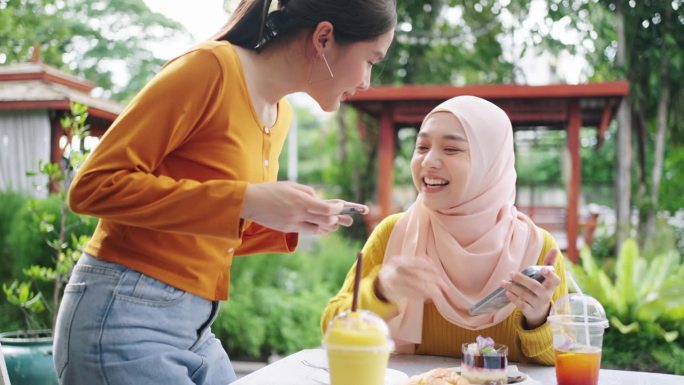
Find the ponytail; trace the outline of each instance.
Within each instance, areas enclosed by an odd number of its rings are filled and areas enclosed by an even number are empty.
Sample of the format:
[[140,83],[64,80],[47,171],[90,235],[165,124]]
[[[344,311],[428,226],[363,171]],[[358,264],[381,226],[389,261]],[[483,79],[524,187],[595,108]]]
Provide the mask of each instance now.
[[231,43],[245,48],[254,49],[261,45],[263,39],[267,16],[272,0],[242,0],[239,4],[228,23],[212,40],[225,40]]

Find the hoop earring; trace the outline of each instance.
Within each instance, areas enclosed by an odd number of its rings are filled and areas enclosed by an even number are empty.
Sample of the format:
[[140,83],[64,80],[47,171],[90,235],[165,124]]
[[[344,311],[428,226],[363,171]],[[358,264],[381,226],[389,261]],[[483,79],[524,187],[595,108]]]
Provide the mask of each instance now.
[[329,75],[329,77],[315,80],[313,78],[313,74],[317,56],[315,57],[314,62],[311,67],[309,80],[309,84],[310,84],[321,81],[332,79],[334,78],[334,75],[328,62],[324,53],[322,53],[321,56],[324,64],[326,68]]

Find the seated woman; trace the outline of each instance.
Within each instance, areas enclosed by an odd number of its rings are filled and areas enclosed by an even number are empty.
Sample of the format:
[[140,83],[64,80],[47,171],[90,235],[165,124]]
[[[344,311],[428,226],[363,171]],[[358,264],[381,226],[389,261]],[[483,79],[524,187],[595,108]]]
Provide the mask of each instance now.
[[[442,103],[427,115],[419,131],[411,164],[412,177],[419,194],[414,204],[405,212],[387,217],[376,227],[363,248],[364,257],[359,292],[359,307],[374,312],[387,320],[398,352],[461,357],[461,344],[474,342],[479,334],[509,346],[509,360],[552,365],[555,361],[550,326],[545,322],[552,302],[567,293],[564,266],[556,242],[550,234],[538,227],[515,207],[516,173],[514,167],[513,133],[511,123],[504,111],[486,100],[470,96],[459,96]],[[351,307],[355,267],[353,265],[339,293],[329,301],[321,320],[323,331],[335,315]],[[498,287],[504,287],[511,303],[494,313],[472,316],[468,309]],[[520,273],[525,267],[536,264],[554,265],[555,269],[542,269],[545,280],[541,283]]]

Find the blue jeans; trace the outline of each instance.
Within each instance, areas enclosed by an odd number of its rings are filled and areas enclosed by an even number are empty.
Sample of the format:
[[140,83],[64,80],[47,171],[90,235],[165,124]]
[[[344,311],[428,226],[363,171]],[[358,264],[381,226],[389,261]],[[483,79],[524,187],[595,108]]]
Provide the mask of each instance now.
[[84,254],[77,263],[68,284],[58,313],[54,342],[54,362],[61,384],[151,385],[230,384],[236,377],[227,354],[211,331],[211,325],[217,315],[219,304],[183,291],[121,265],[103,261],[91,256]]

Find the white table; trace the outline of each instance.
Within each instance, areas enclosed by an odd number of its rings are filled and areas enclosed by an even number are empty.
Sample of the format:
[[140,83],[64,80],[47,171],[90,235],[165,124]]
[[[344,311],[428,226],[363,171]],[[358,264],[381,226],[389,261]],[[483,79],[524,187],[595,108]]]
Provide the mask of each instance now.
[[[325,350],[318,348],[303,350],[273,363],[234,382],[235,385],[264,385],[268,384],[289,385],[322,385],[315,379],[321,377],[320,369],[310,367],[302,364],[303,359],[315,365],[327,366]],[[684,385],[684,376],[679,376],[653,373],[624,371],[601,369],[599,377],[599,385]],[[413,355],[391,355],[389,367],[403,372],[410,376],[424,372],[437,367],[453,367],[460,366],[460,360],[453,358]],[[518,366],[519,370],[545,385],[556,385],[554,367],[548,367],[513,363]]]

